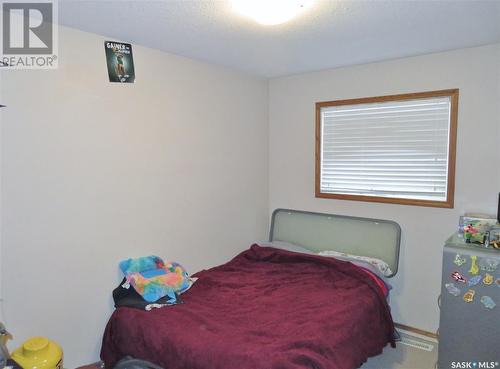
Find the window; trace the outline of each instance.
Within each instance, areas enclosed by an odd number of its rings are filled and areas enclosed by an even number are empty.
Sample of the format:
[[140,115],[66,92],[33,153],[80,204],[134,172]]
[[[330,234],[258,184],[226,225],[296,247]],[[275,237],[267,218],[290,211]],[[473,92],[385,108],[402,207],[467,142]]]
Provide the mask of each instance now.
[[458,105],[458,89],[419,93],[316,103],[316,197],[380,202],[439,207],[453,208],[456,132]]

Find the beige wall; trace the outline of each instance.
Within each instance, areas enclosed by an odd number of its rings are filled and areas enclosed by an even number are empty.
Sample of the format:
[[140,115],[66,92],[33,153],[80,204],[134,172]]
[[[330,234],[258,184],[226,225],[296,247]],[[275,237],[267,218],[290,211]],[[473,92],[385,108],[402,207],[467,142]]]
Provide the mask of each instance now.
[[137,79],[134,85],[108,83],[103,42],[106,38],[60,27],[60,68],[56,71],[4,71],[1,88],[7,109],[2,112],[2,220],[3,234],[2,273],[5,322],[15,337],[11,349],[30,336],[42,334],[62,343],[65,353],[65,367],[72,368],[98,358],[101,335],[112,308],[111,290],[119,283],[118,261],[126,257],[154,254],[183,263],[192,272],[224,262],[267,233],[267,81],[138,46],[133,46]]
[[[438,328],[439,313],[436,301],[440,292],[442,247],[445,240],[457,227],[459,215],[466,211],[479,211],[496,214],[496,204],[500,183],[499,131],[500,121],[498,113],[500,45],[489,46],[324,71],[270,80],[269,88],[270,208],[285,207],[350,215],[391,219],[396,221],[402,226],[402,242],[399,274],[393,279],[392,308],[395,321],[432,331]],[[443,89],[460,88],[455,209],[437,209],[422,207],[324,199],[314,198],[314,102],[322,101]]]

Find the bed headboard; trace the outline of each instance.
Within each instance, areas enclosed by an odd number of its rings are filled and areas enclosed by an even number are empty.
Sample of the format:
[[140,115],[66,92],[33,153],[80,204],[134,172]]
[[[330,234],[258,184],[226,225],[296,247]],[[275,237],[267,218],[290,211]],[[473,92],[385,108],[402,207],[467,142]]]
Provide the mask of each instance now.
[[271,226],[269,240],[287,242],[299,245],[316,252],[330,250],[377,258],[387,262],[393,273],[390,277],[395,276],[398,268],[401,231],[400,227],[395,221],[346,216],[285,209],[276,209],[272,215]]

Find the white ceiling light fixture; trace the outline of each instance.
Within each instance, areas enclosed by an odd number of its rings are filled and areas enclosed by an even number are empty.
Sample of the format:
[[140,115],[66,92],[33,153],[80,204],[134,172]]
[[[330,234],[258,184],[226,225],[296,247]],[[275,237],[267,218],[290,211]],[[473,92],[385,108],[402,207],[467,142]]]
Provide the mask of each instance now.
[[263,25],[278,25],[292,19],[311,5],[314,0],[231,0],[232,7],[234,11],[240,14],[251,18]]

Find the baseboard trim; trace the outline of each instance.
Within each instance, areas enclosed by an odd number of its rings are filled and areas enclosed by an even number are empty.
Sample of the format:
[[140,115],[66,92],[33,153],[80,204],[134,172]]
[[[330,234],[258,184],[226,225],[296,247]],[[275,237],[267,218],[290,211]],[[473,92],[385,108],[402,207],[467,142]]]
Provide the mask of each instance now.
[[423,330],[413,327],[399,323],[394,323],[395,327],[404,330],[411,332],[437,340],[438,337],[437,334]]

